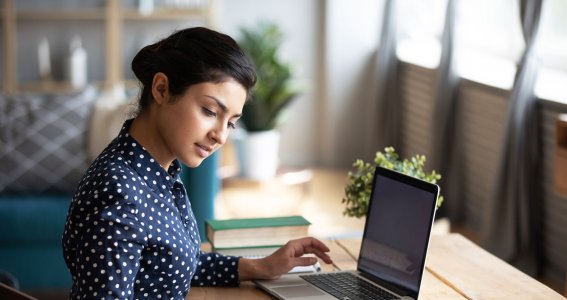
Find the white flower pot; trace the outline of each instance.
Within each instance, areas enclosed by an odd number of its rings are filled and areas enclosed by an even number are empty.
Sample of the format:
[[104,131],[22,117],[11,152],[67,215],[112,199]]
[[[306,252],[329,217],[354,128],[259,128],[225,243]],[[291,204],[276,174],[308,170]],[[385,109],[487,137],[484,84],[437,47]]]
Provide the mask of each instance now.
[[246,178],[257,180],[268,180],[274,178],[278,167],[279,160],[278,159],[280,134],[277,130],[270,130],[259,132],[243,132],[233,135],[233,139],[236,147],[241,175]]

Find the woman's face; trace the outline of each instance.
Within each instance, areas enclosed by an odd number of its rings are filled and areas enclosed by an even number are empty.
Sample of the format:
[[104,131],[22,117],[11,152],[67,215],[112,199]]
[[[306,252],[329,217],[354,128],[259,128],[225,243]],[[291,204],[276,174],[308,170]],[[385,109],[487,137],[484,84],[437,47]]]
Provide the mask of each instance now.
[[247,94],[246,90],[236,81],[231,79],[224,82],[216,83],[209,82],[192,85],[177,99],[168,102],[159,109],[157,117],[157,129],[169,153],[191,168],[200,165],[204,159],[222,146],[226,141],[230,131],[234,128],[236,121],[240,118]]

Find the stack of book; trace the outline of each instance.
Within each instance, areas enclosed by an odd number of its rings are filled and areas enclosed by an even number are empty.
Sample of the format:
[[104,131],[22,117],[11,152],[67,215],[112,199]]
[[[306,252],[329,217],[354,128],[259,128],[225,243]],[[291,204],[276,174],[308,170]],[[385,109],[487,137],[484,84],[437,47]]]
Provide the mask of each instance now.
[[266,256],[271,254],[290,240],[304,237],[308,235],[308,230],[311,223],[301,216],[287,216],[283,217],[218,220],[206,220],[206,235],[209,242],[211,243],[213,251],[224,255],[243,256],[249,257],[258,256]]

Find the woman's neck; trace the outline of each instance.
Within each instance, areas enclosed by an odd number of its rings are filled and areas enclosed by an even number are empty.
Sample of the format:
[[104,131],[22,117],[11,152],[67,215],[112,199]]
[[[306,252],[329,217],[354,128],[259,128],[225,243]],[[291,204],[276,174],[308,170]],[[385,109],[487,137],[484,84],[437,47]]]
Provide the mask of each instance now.
[[151,155],[161,166],[166,172],[175,158],[168,149],[167,145],[161,136],[155,123],[148,112],[135,117],[129,130],[129,134],[148,151]]

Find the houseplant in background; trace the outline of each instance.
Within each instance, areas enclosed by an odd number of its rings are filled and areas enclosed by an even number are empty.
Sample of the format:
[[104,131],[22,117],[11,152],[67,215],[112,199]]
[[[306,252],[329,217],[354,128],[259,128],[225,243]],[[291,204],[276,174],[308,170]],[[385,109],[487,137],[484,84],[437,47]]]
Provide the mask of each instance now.
[[262,22],[251,28],[242,28],[239,43],[254,63],[258,79],[250,100],[246,104],[243,109],[243,115],[240,120],[244,127],[244,131],[237,132],[232,136],[235,143],[241,172],[244,177],[260,180],[269,179],[275,175],[278,164],[278,154],[280,134],[276,127],[281,123],[283,115],[287,107],[296,97],[301,90],[293,81],[293,69],[291,64],[282,61],[279,56],[279,49],[283,40],[283,35],[277,25],[269,22]]
[[[424,155],[416,155],[410,159],[406,159],[400,160],[398,155],[393,147],[386,147],[383,152],[377,151],[373,162],[369,163],[359,159],[352,166],[356,168],[355,172],[349,172],[345,189],[345,195],[341,202],[347,204],[343,214],[347,216],[359,218],[366,216],[367,209],[369,204],[375,168],[379,166],[403,173],[431,183],[436,183],[441,179],[441,175],[435,172],[434,170],[428,173],[423,169],[426,159]],[[443,196],[439,195],[436,203],[438,209],[443,201]]]

